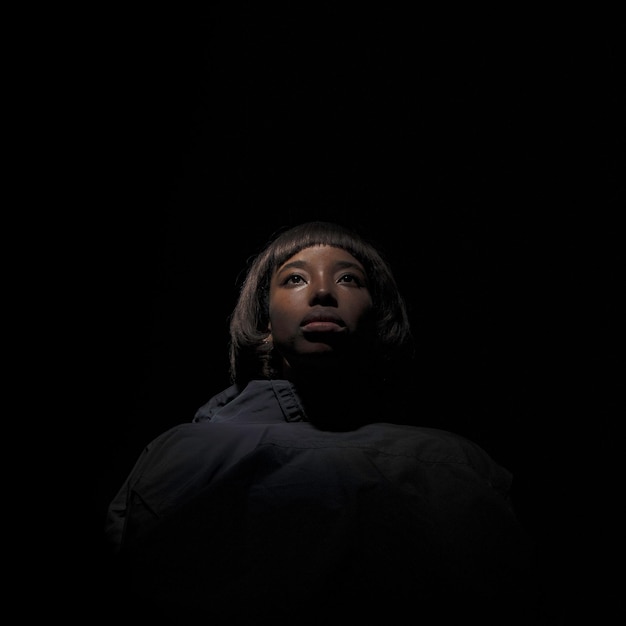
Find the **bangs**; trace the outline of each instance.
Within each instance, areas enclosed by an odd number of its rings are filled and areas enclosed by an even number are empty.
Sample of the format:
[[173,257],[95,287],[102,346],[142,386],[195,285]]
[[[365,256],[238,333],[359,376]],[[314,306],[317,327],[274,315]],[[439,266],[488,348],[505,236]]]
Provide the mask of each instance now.
[[271,257],[267,259],[273,271],[293,255],[308,247],[324,245],[340,248],[347,251],[363,264],[368,272],[371,268],[372,249],[370,245],[358,238],[349,230],[341,226],[324,222],[311,222],[292,228],[276,237],[273,244]]

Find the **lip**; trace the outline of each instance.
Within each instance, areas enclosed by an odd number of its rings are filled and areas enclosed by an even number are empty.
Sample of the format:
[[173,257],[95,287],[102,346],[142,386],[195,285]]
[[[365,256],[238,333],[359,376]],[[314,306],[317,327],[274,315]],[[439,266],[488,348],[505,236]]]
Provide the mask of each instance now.
[[321,333],[340,332],[345,330],[345,326],[340,325],[336,322],[326,321],[311,321],[301,326],[303,332],[314,332]]
[[304,332],[339,332],[345,330],[346,326],[345,322],[335,313],[331,311],[312,311],[304,317],[300,325]]

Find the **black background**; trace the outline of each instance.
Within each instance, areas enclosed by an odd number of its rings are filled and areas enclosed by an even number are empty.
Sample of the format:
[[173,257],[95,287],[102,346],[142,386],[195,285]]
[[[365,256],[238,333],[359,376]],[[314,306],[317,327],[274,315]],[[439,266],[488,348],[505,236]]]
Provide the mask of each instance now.
[[386,9],[350,11],[314,4],[308,9],[282,10],[239,2],[218,4],[201,16],[105,17],[88,22],[66,52],[73,61],[72,93],[63,116],[72,128],[73,234],[67,265],[75,278],[70,330],[78,335],[76,356],[80,414],[72,428],[86,454],[77,469],[86,483],[86,519],[78,521],[95,547],[82,551],[90,593],[101,588],[100,534],[107,505],[147,442],[170,426],[191,420],[196,409],[227,384],[228,321],[245,264],[275,230],[308,219],[329,219],[353,226],[384,249],[407,299],[419,346],[415,377],[415,423],[445,428],[471,437],[513,473],[518,514],[539,546],[540,568],[550,594],[555,623],[577,613],[580,601],[592,602],[598,588],[605,601],[616,588],[595,569],[610,545],[616,522],[610,511],[618,392],[617,297],[623,284],[617,215],[623,207],[623,67],[618,29],[612,19],[576,23],[499,16],[456,22]]

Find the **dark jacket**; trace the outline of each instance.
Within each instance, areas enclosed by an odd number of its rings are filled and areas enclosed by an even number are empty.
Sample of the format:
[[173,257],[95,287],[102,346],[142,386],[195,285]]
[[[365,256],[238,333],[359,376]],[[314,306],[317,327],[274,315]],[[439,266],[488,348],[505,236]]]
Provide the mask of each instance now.
[[293,619],[312,623],[332,616],[364,619],[401,617],[406,610],[444,625],[460,618],[481,618],[483,623],[530,624],[533,602],[532,550],[508,499],[512,476],[469,439],[441,430],[394,424],[392,415],[348,432],[322,431],[309,423],[295,389],[288,381],[252,381],[241,391],[233,386],[213,398],[198,411],[192,423],[178,425],[159,436],[146,447],[109,509],[106,534],[117,553],[126,591],[137,611],[172,612],[179,620],[214,617],[213,623],[259,623],[266,619]]

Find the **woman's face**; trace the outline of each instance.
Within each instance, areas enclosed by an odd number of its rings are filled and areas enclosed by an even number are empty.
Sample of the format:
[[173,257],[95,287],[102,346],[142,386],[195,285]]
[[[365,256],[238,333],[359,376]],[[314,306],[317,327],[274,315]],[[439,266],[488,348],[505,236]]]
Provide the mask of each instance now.
[[373,305],[364,268],[359,261],[343,249],[325,245],[320,245],[306,248],[292,256],[275,271],[270,284],[269,315],[270,319],[269,328],[274,346],[283,357],[287,372],[302,363],[309,363],[313,357],[343,356],[351,354],[353,348],[367,333]]

